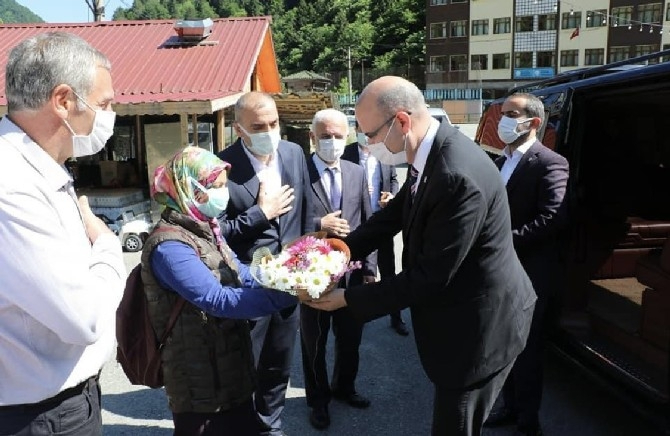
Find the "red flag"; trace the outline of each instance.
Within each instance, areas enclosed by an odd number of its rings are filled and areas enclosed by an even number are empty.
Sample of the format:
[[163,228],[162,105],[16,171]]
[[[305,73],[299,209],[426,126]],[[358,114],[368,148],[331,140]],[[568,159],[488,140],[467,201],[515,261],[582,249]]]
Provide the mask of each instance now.
[[579,27],[576,27],[572,34],[571,33],[570,40],[571,40],[576,37],[579,36]]

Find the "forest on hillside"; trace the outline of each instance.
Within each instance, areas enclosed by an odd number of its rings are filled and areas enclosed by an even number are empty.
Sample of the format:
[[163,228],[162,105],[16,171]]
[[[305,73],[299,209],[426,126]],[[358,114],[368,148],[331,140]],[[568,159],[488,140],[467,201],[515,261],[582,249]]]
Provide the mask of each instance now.
[[42,18],[35,14],[29,9],[19,4],[14,0],[0,0],[0,23],[10,24],[15,23],[40,23],[45,21]]

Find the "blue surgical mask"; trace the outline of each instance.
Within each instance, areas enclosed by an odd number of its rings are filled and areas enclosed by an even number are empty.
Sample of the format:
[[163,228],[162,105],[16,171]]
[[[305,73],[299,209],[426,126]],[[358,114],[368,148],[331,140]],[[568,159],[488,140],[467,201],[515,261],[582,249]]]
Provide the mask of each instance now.
[[262,156],[271,155],[277,150],[279,142],[281,138],[279,128],[276,128],[266,132],[250,133],[244,129],[245,128],[238,124],[241,131],[249,137],[251,144],[246,144],[250,151],[254,154]]
[[194,203],[198,210],[204,215],[210,218],[217,218],[222,212],[226,210],[229,199],[229,189],[225,186],[217,188],[206,188],[194,179],[190,177],[190,180],[194,188],[194,192],[197,190],[207,194],[209,200],[205,203],[199,203],[194,199]]
[[368,140],[367,136],[363,133],[361,132],[357,132],[357,142],[362,146],[367,146],[368,144]]

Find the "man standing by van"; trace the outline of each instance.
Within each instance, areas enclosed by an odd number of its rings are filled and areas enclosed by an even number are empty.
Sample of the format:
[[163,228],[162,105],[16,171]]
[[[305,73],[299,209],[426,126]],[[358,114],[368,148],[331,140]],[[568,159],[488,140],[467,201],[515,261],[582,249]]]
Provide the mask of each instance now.
[[538,417],[542,392],[543,356],[545,329],[545,315],[548,303],[558,290],[561,274],[558,240],[557,236],[565,223],[566,207],[565,196],[568,177],[568,163],[565,158],[549,149],[537,140],[537,132],[544,121],[544,107],[542,101],[534,95],[518,93],[508,97],[502,106],[502,116],[498,128],[498,136],[507,145],[496,162],[506,187],[510,210],[514,246],[520,260],[532,282],[538,298],[526,347],[516,361],[502,391],[504,406],[493,411],[486,422],[486,426],[493,426],[516,423],[520,432],[525,435],[540,435],[541,431]]

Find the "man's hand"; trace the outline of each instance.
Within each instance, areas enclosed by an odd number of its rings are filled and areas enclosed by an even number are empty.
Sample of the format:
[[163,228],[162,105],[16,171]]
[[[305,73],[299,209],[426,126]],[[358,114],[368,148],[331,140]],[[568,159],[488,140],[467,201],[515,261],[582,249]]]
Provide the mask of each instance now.
[[327,232],[329,236],[345,237],[350,233],[350,228],[347,220],[338,217],[341,215],[341,210],[339,210],[326,215],[321,218],[321,229]]
[[386,191],[382,191],[380,199],[378,203],[381,208],[382,208],[386,207],[389,201],[395,197],[392,193]]
[[90,208],[87,197],[82,195],[78,200],[79,207],[86,231],[90,241],[93,244],[101,234],[107,233],[114,234],[103,221],[95,215]]
[[337,288],[329,292],[317,299],[312,300],[304,303],[315,309],[329,311],[333,311],[347,306],[344,294],[345,289],[341,288]]
[[363,283],[366,284],[371,283],[375,283],[376,281],[376,277],[374,276],[369,276],[365,275],[367,276],[363,276]]
[[287,185],[282,186],[279,190],[269,195],[264,183],[261,181],[257,203],[269,221],[286,213],[292,209],[292,204],[295,198],[294,194],[294,189]]

